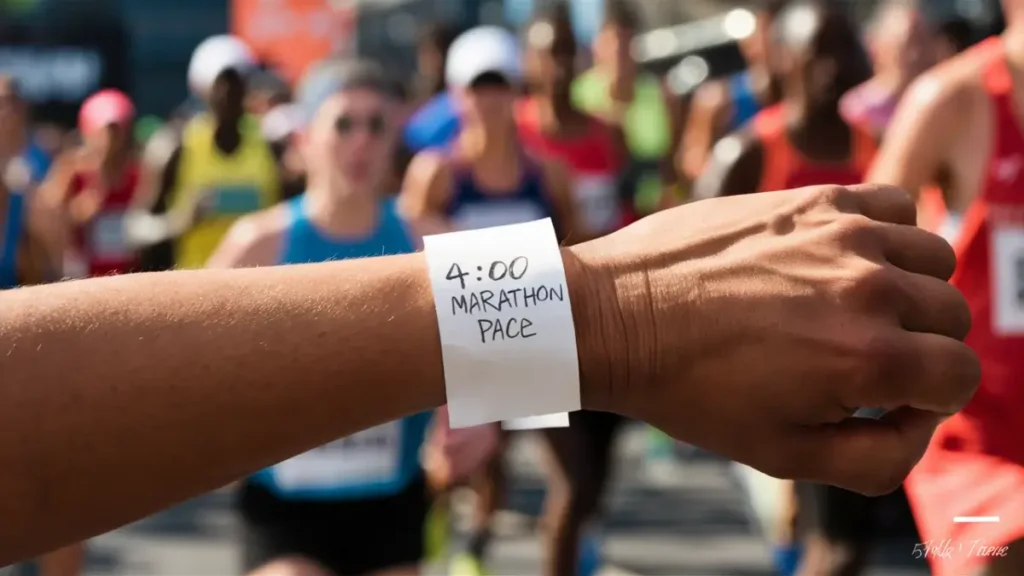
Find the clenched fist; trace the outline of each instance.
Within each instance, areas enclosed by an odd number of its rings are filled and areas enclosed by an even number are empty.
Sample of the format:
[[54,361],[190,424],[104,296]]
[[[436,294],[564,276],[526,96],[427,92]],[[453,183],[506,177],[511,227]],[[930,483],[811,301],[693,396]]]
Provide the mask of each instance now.
[[[847,188],[830,186],[704,201],[656,214],[615,234],[568,249],[568,271],[584,278],[583,297],[574,302],[586,406],[611,410],[652,423],[677,438],[710,449],[775,476],[827,483],[868,494],[880,494],[896,488],[922,455],[938,422],[968,403],[979,381],[980,368],[974,353],[962,343],[972,324],[968,308],[958,291],[946,282],[955,269],[955,254],[944,240],[915,227],[915,206],[907,194],[891,187],[865,186]],[[861,407],[889,410],[879,421],[851,417]]]

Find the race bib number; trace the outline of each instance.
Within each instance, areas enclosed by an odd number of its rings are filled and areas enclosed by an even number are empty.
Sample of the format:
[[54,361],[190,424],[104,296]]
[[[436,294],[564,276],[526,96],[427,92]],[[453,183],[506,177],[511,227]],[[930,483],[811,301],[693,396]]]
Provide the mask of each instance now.
[[355,487],[391,481],[398,475],[400,463],[402,421],[396,421],[359,432],[351,436],[335,441],[294,457],[273,467],[273,473],[276,484],[284,490],[326,490]]
[[991,243],[991,263],[993,287],[993,330],[997,335],[1012,336],[1024,336],[1024,222],[1010,223],[993,220]]
[[479,203],[466,205],[453,220],[457,228],[461,230],[473,230],[529,222],[547,217],[543,210],[533,202],[506,202],[496,201],[488,204]]
[[262,208],[262,199],[258,190],[251,186],[220,186],[212,194],[210,207],[212,212],[222,215],[245,215],[256,211]]
[[608,232],[614,230],[620,224],[622,215],[616,187],[616,181],[611,175],[578,175],[575,180],[575,199],[585,225],[592,232]]
[[124,228],[124,212],[106,212],[98,215],[90,225],[90,248],[94,256],[100,259],[120,259],[130,255],[131,251],[126,240]]

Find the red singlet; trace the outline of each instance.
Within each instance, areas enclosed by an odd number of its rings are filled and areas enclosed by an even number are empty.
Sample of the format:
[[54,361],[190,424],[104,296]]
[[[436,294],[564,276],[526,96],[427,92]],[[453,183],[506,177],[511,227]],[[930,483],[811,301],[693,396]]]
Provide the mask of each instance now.
[[[131,164],[127,168],[119,182],[110,190],[97,214],[89,224],[75,231],[76,246],[84,259],[90,276],[98,276],[128,272],[137,266],[137,253],[127,245],[123,229],[124,217],[132,202],[138,186],[139,170],[137,164]],[[95,174],[79,173],[74,175],[70,189],[72,198],[88,189]]]
[[[1024,169],[1024,135],[1013,107],[1013,86],[1001,38],[992,38],[971,49],[963,57],[972,59],[983,74],[984,86],[992,101],[994,141],[979,194],[963,216],[963,223],[953,243],[959,262],[952,281],[969,302],[974,322],[966,341],[980,357],[983,371],[982,384],[968,407],[941,424],[924,458],[905,484],[923,540],[949,541],[953,549],[947,557],[930,559],[936,576],[959,576],[971,573],[999,554],[1002,547],[1024,536]],[[987,522],[955,522],[954,517],[993,517]]]
[[516,117],[520,138],[526,150],[539,158],[551,158],[561,161],[570,170],[574,186],[574,197],[581,213],[581,219],[590,232],[598,235],[610,233],[625,225],[627,218],[619,191],[620,176],[623,166],[611,129],[597,119],[593,119],[587,133],[571,139],[555,139],[541,133],[537,102],[529,97],[517,102]]
[[761,111],[755,116],[753,128],[762,145],[762,175],[758,191],[762,192],[784,190],[823,184],[851,185],[861,183],[877,150],[877,146],[872,137],[863,129],[851,125],[851,158],[848,162],[836,163],[825,163],[807,158],[792,145],[786,132],[786,119],[781,106],[777,105]]

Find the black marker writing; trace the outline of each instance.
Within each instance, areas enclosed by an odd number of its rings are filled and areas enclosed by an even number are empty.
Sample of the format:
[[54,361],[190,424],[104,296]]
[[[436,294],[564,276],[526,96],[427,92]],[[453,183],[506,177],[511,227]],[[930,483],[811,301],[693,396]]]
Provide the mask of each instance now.
[[471,315],[479,313],[486,313],[501,312],[521,308],[529,308],[545,302],[552,301],[565,302],[565,289],[563,283],[555,286],[541,286],[522,288],[493,290],[485,290],[452,296],[451,301],[452,315],[464,314]]
[[526,339],[535,336],[536,332],[532,330],[533,322],[527,318],[513,318],[502,320],[478,319],[477,321],[482,343],[501,341],[520,338]]

